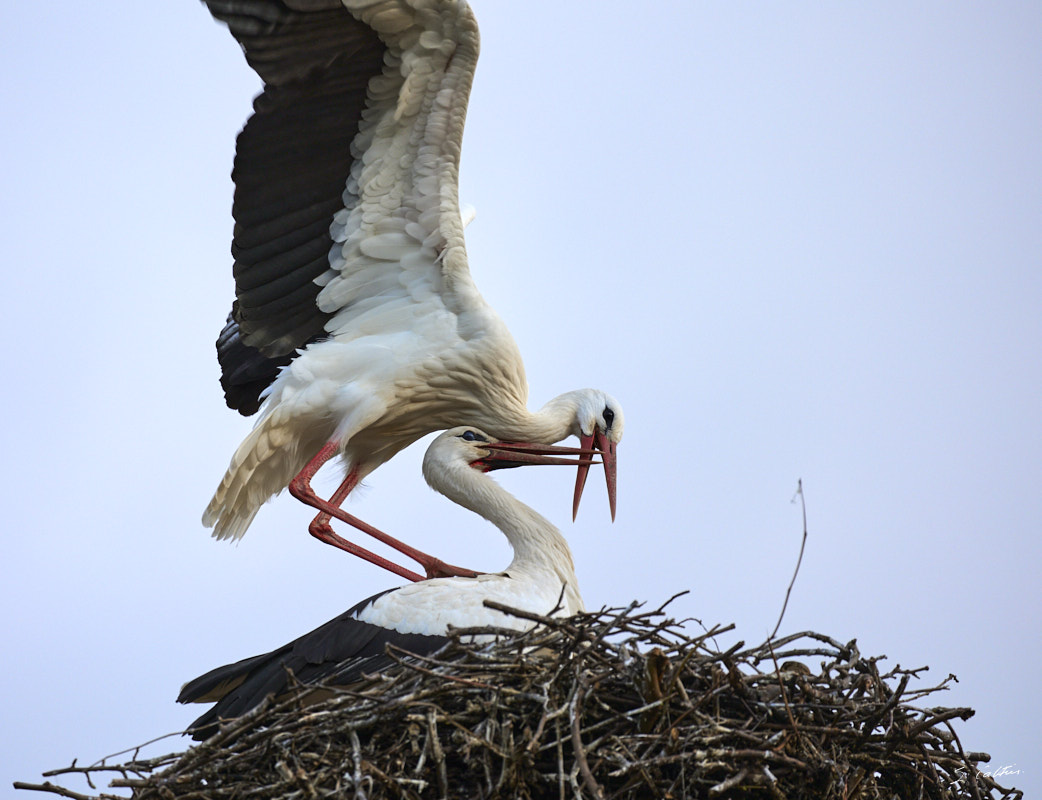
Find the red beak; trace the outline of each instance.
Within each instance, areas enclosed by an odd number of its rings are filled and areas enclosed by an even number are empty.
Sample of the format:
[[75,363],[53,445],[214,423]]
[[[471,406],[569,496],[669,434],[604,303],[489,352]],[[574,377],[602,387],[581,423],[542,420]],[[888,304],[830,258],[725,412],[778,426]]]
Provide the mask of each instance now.
[[[579,466],[590,461],[599,452],[595,450],[528,443],[517,443],[497,442],[488,444],[489,455],[473,463],[488,471],[530,465],[556,465]],[[581,460],[564,456],[579,456]]]
[[605,472],[611,517],[613,522],[616,514],[616,483],[617,471],[616,444],[610,441],[602,431],[596,428],[593,434],[580,437],[581,452],[573,499],[573,522],[576,517],[580,501],[590,467],[593,463],[592,456],[585,453],[600,453]]

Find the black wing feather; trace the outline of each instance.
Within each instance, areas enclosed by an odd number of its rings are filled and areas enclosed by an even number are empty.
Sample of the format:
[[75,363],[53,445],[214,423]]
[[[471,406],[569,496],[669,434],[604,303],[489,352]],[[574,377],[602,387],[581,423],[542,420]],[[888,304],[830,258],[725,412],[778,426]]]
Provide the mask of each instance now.
[[259,409],[261,393],[272,383],[281,368],[292,361],[293,355],[289,354],[275,358],[268,358],[255,348],[249,347],[242,342],[238,324],[235,319],[236,302],[224,328],[217,341],[218,360],[222,370],[221,382],[228,406],[247,416],[253,414]]
[[297,683],[308,685],[329,681],[327,685],[348,685],[358,680],[363,672],[378,672],[393,663],[385,653],[388,643],[412,652],[423,654],[435,652],[449,640],[445,636],[401,633],[357,620],[357,614],[386,592],[382,592],[363,601],[322,626],[274,651],[217,668],[185,684],[177,698],[178,702],[215,702],[214,706],[192,723],[190,730],[194,739],[203,740],[217,733],[219,721],[239,717],[258,705],[269,695],[277,696],[291,687],[290,672]]
[[301,347],[325,337],[324,325],[332,314],[321,312],[314,303],[321,288],[313,281],[327,269],[332,241],[328,232],[334,214],[344,206],[343,196],[352,161],[349,145],[357,133],[369,80],[381,71],[385,46],[370,28],[357,20],[336,0],[204,0],[214,17],[226,23],[244,51],[248,62],[265,82],[264,91],[254,100],[254,112],[238,137],[232,176],[235,182],[233,256],[237,300],[216,344],[227,405],[248,416],[259,409],[260,395]]

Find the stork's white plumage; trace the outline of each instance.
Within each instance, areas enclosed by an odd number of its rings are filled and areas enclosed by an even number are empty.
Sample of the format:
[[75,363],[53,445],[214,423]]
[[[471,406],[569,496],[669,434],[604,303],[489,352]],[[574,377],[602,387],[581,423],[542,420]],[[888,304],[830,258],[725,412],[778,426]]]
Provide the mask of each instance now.
[[[469,6],[461,0],[204,0],[215,17],[226,22],[266,86],[238,140],[235,164],[234,241],[236,301],[217,345],[227,403],[247,415],[262,409],[257,426],[238,449],[202,520],[220,539],[242,537],[263,503],[286,487],[321,512],[311,525],[311,534],[417,580],[420,576],[384,561],[334,535],[327,522],[332,515],[370,533],[419,561],[429,575],[463,573],[379,533],[338,507],[362,477],[425,434],[462,424],[474,425],[503,440],[552,443],[574,434],[602,450],[614,518],[615,447],[623,434],[623,414],[617,402],[605,393],[587,388],[557,396],[534,414],[527,409],[527,386],[520,352],[506,327],[477,291],[468,270],[457,186],[460,149],[470,87],[478,53],[478,28]],[[329,501],[317,498],[309,484],[320,465],[341,454],[348,470],[344,483]],[[575,504],[586,474],[580,467]]]
[[[304,685],[324,681],[344,685],[387,665],[386,644],[392,644],[423,655],[443,646],[449,627],[497,627],[525,631],[532,622],[485,607],[485,599],[543,615],[569,616],[584,610],[570,550],[562,534],[549,522],[481,472],[503,466],[518,466],[514,450],[496,450],[497,442],[476,429],[464,427],[451,430],[436,438],[425,455],[423,470],[428,483],[440,493],[491,521],[505,534],[515,554],[505,572],[472,577],[438,578],[414,583],[370,597],[324,625],[277,650],[216,669],[184,685],[177,701],[217,703],[190,726],[197,740],[215,734],[218,720],[241,716],[271,694],[283,693],[290,685],[287,669]],[[542,456],[527,453],[525,463],[566,463],[552,455],[555,448],[541,448]]]

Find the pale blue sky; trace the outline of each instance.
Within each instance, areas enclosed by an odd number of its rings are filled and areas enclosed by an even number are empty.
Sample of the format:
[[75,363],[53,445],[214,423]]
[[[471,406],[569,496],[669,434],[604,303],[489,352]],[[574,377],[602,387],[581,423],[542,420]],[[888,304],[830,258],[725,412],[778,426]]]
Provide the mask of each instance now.
[[[930,705],[973,705],[978,715],[959,729],[965,748],[992,752],[992,766],[1014,765],[1021,789],[1042,791],[1038,683],[1042,454],[1042,8],[1036,2],[823,4],[535,2],[474,2],[484,38],[464,146],[462,197],[479,211],[467,234],[472,269],[483,292],[508,322],[526,358],[534,406],[567,389],[596,385],[620,398],[628,424],[620,455],[619,518],[611,527],[600,482],[592,483],[577,525],[569,523],[570,477],[550,470],[503,474],[502,483],[559,524],[571,541],[588,606],[661,600],[686,588],[675,613],[738,626],[736,637],[759,641],[774,626],[800,543],[799,507],[788,502],[803,478],[811,533],[782,632],[814,628],[906,666],[930,665],[929,682],[955,672],[960,684]],[[278,646],[395,580],[309,539],[306,510],[287,496],[265,508],[240,546],[212,541],[197,520],[248,422],[223,407],[212,344],[232,298],[229,251],[232,147],[258,85],[231,38],[196,1],[13,4],[1,35],[3,234],[6,446],[5,685],[0,780],[34,780],[43,769],[94,759],[186,725],[198,711],[173,704],[180,683],[211,667]],[[493,569],[509,560],[500,534],[428,491],[419,473],[420,446],[378,470],[351,511],[452,561]]]

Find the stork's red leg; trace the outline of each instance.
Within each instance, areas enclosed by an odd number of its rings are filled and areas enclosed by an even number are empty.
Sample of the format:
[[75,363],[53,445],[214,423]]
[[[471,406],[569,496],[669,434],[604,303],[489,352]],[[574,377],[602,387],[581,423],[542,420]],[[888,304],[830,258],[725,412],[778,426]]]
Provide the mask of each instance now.
[[326,444],[289,484],[290,493],[296,498],[320,511],[309,526],[309,532],[316,538],[412,581],[424,580],[423,576],[394,563],[338,536],[329,525],[330,518],[334,517],[351,525],[416,561],[424,568],[427,578],[456,576],[473,577],[477,575],[475,571],[450,565],[410,546],[343,511],[339,506],[358,483],[358,465],[354,467],[328,502],[317,496],[309,483],[322,466],[339,452],[339,442],[331,441]]
[[[309,525],[309,533],[320,541],[334,546],[414,582],[422,580],[422,576],[371,552],[337,535],[329,525],[330,515],[324,511],[319,513]],[[330,505],[338,507],[358,483],[358,470],[353,468],[329,501]]]

